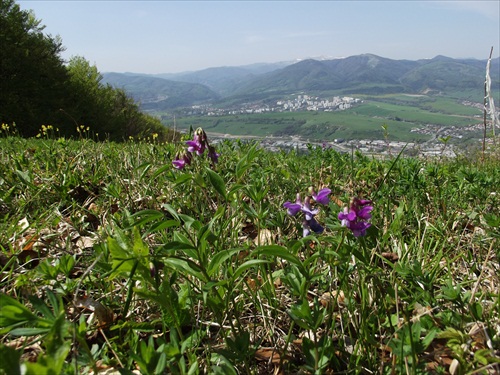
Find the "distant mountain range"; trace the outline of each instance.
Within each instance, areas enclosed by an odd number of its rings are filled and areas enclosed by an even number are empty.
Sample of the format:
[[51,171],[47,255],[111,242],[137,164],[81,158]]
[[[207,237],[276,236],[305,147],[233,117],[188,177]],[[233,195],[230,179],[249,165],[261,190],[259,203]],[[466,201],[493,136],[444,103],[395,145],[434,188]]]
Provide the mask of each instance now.
[[[165,110],[205,103],[238,102],[268,99],[303,92],[314,95],[347,94],[377,94],[403,92],[417,94],[421,93],[475,90],[479,91],[483,89],[485,76],[486,60],[466,59],[455,59],[443,56],[413,61],[407,60],[394,60],[370,54],[364,54],[349,57],[326,60],[309,59],[297,62],[263,63],[237,67],[219,67],[184,73],[148,75],[137,73],[103,73],[103,82],[123,89],[147,110]],[[494,93],[500,92],[500,57],[492,60],[490,72]]]

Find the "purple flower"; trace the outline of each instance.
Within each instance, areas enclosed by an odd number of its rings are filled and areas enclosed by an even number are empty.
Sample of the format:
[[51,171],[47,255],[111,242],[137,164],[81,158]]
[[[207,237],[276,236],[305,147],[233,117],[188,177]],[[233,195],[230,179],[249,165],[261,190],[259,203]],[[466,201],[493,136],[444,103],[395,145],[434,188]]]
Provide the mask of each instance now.
[[192,153],[196,152],[198,155],[202,155],[208,145],[207,136],[204,130],[200,127],[195,130],[193,140],[186,141],[187,146],[188,144],[188,148],[187,150]]
[[217,163],[218,159],[220,155],[220,154],[216,152],[215,148],[213,146],[209,146],[208,149],[208,156],[214,164]]
[[187,150],[192,153],[196,152],[198,155],[202,155],[205,149],[205,144],[200,141],[198,136],[196,135],[195,135],[193,140],[185,141],[188,146]]
[[189,152],[182,154],[182,157],[179,156],[179,154],[177,154],[175,159],[172,162],[173,166],[178,169],[181,170],[187,165],[191,164],[191,161],[192,157],[190,153]]
[[306,220],[308,221],[312,220],[315,215],[319,212],[319,209],[312,209],[310,202],[310,198],[308,195],[305,199],[303,204],[301,210],[305,215]]
[[288,201],[283,204],[284,207],[287,208],[287,213],[292,216],[294,216],[301,210],[302,206],[300,195],[298,192],[295,204]]
[[307,196],[302,203],[301,199],[300,194],[297,195],[295,203],[287,201],[282,205],[286,208],[289,215],[294,216],[301,211],[304,215],[303,226],[303,235],[304,237],[310,234],[311,230],[318,234],[322,233],[324,229],[316,220],[314,217],[319,211],[319,209],[313,209],[311,205],[311,197]]
[[338,214],[338,219],[341,221],[341,225],[346,227],[350,229],[355,237],[365,236],[366,231],[371,225],[368,221],[372,218],[370,213],[373,209],[373,206],[369,205],[369,204],[373,203],[369,200],[363,200],[358,198],[354,198],[350,208],[345,207],[343,211]]
[[329,202],[329,198],[328,196],[331,192],[332,191],[328,188],[323,188],[316,194],[313,188],[309,189],[311,190],[312,197],[316,202],[321,204],[323,205],[327,205]]
[[303,220],[303,237],[305,237],[309,235],[312,229],[316,234],[321,234],[324,230],[324,229],[313,217],[309,220]]
[[195,130],[194,135],[192,140],[186,140],[187,150],[181,158],[176,154],[176,159],[172,161],[173,166],[178,169],[182,169],[187,165],[191,164],[192,157],[195,153],[198,155],[202,155],[207,148],[208,150],[208,157],[211,161],[213,166],[217,162],[220,155],[217,153],[214,147],[209,145],[207,135],[203,129],[200,127]]

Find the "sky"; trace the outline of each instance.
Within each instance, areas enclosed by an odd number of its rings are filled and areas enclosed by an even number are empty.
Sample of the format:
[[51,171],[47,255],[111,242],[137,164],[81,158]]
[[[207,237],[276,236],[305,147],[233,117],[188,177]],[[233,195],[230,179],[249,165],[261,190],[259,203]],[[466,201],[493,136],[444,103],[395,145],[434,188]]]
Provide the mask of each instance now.
[[338,58],[367,53],[393,59],[418,60],[442,55],[454,58],[468,58],[487,59],[493,46],[493,57],[499,57],[500,47],[500,0],[449,1],[375,1],[296,1],[280,0],[276,1],[210,0],[186,1],[60,0],[56,1],[24,0],[17,2],[23,10],[32,9],[36,17],[46,27],[44,32],[53,36],[60,35],[65,49],[61,56],[67,61],[73,56],[82,56],[102,72],[127,72],[157,74],[193,71],[222,66],[240,66],[256,63],[269,63],[310,58]]

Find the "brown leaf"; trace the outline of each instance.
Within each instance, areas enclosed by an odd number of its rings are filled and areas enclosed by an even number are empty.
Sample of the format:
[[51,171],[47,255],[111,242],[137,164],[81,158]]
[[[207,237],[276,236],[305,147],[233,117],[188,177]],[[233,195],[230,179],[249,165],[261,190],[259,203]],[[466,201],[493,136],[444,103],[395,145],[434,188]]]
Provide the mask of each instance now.
[[256,244],[265,245],[269,245],[273,243],[273,235],[271,231],[267,229],[261,229],[257,236],[252,241]]
[[85,296],[76,300],[76,307],[93,312],[97,318],[100,326],[106,326],[114,322],[114,316],[113,311],[99,302],[89,297]]
[[325,292],[321,296],[319,300],[321,304],[325,307],[327,307],[331,302],[335,303],[335,310],[338,310],[339,306],[339,305],[343,305],[345,301],[345,297],[344,293],[341,289],[340,291]]
[[275,349],[271,348],[260,348],[255,352],[255,356],[256,360],[261,361],[266,361],[270,362],[274,364],[279,364],[281,360],[281,356],[280,355]]
[[80,249],[82,250],[93,247],[96,241],[96,239],[86,236],[80,236],[76,241],[75,246]]
[[386,259],[390,261],[395,262],[399,260],[399,258],[398,254],[389,252],[385,252],[381,253],[381,256]]
[[344,205],[344,204],[338,197],[334,196],[330,196],[330,200],[337,204],[338,206],[343,207]]

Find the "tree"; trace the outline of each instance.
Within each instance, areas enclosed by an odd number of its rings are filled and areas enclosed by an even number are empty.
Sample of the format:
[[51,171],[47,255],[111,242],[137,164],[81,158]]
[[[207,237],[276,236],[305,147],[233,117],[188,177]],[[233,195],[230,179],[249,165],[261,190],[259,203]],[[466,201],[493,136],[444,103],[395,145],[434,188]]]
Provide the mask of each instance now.
[[95,65],[92,65],[82,57],[72,57],[68,64],[69,84],[71,88],[69,96],[69,103],[65,113],[75,121],[77,126],[81,124],[91,127],[110,140],[121,140],[139,136],[147,137],[157,132],[159,139],[172,139],[172,135],[167,135],[168,131],[159,120],[142,113],[134,100],[121,89],[114,88],[108,84],[101,84],[102,76]]
[[131,136],[147,136],[157,133],[157,140],[166,140],[174,138],[169,131],[156,119],[140,112],[139,108],[124,91],[101,83],[102,77],[96,66],[91,64],[82,57],[73,57],[66,66],[60,55],[64,49],[60,37],[53,37],[43,33],[44,28],[31,11],[22,11],[14,0],[0,0],[0,44],[2,55],[0,62],[0,78],[2,85],[0,92],[0,122],[9,124],[15,122],[20,133],[25,136],[35,136],[43,124],[57,126],[62,136],[76,135],[77,127],[83,125],[111,140],[120,140],[127,139]]
[[41,124],[49,124],[55,122],[59,117],[58,110],[64,101],[67,78],[67,71],[59,54],[63,51],[61,38],[43,34],[43,28],[32,12],[24,11],[12,0],[0,0],[0,43],[2,54],[0,61],[0,78],[2,85],[0,92],[0,121],[8,123],[16,122],[18,130],[25,136],[35,135]]

